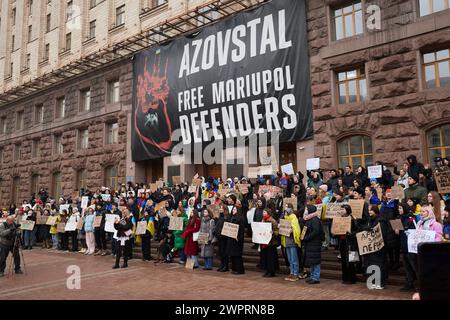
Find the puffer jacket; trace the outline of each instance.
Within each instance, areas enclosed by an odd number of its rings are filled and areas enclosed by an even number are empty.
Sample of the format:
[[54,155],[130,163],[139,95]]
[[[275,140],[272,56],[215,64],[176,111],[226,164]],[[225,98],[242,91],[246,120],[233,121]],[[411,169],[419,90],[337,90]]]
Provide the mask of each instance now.
[[6,223],[8,222],[4,222],[0,224],[0,246],[3,247],[9,247],[13,245],[14,233],[17,230],[19,230],[19,225],[18,225],[14,223],[14,224],[10,226]]
[[89,214],[84,217],[84,228],[85,232],[94,232],[94,228],[93,225],[95,217],[95,215],[93,214]]
[[321,222],[316,213],[305,216],[306,221],[305,226],[307,228],[305,236],[303,240],[304,254],[305,264],[308,266],[316,265],[321,263],[321,255],[322,239],[321,241],[322,226]]

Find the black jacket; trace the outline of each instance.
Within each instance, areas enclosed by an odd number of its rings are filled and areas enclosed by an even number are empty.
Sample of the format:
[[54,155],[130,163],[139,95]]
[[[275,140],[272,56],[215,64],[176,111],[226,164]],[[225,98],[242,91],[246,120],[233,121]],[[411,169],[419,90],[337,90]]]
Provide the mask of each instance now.
[[307,229],[303,242],[305,259],[305,264],[308,266],[316,265],[321,263],[321,252],[322,242],[321,238],[322,230],[322,225],[320,220],[317,216],[313,218],[306,221],[305,225]]
[[244,217],[240,214],[236,214],[238,215],[233,215],[230,220],[231,223],[238,224],[239,228],[237,240],[232,238],[227,237],[227,247],[226,251],[228,256],[242,256],[243,254],[244,238],[245,221]]
[[118,230],[117,235],[119,237],[124,237],[128,236],[124,233],[134,228],[131,222],[131,219],[121,219],[119,223],[115,223],[114,226],[115,229]]
[[348,188],[353,187],[353,181],[355,180],[355,176],[353,172],[352,173],[348,175],[344,173],[344,175],[342,177],[342,181],[344,185],[348,187]]

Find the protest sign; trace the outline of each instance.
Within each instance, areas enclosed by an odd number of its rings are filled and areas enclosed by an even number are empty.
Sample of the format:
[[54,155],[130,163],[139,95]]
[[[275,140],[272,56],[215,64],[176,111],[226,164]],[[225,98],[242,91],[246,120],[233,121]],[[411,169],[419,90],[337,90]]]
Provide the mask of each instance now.
[[307,230],[308,229],[307,226],[304,226],[302,230],[300,239],[303,240],[304,240]]
[[102,222],[103,217],[100,215],[101,216],[96,216],[94,219],[93,227],[96,228],[100,227]]
[[291,175],[295,174],[292,162],[281,166],[281,171],[287,175]]
[[35,221],[27,220],[25,220],[21,222],[21,224],[20,229],[25,230],[27,230],[32,231],[33,230],[35,225]]
[[207,205],[207,209],[208,209],[212,212],[214,220],[215,219],[220,217],[220,215],[219,208],[220,210],[220,208],[218,204],[209,204],[211,205]]
[[237,239],[238,234],[239,230],[239,226],[240,225],[227,222],[225,222],[222,229],[221,235],[229,237],[235,239]]
[[172,179],[173,185],[180,185],[181,183],[181,176],[173,176]]
[[144,195],[145,196],[146,189],[141,188],[143,189],[138,189],[137,197],[139,198],[140,197]]
[[346,210],[341,206],[349,203],[328,203],[326,206],[326,218],[331,219],[335,217],[340,217],[346,214]]
[[247,184],[240,184],[238,185],[237,186],[237,187],[240,193],[244,195],[248,193],[249,191],[249,185]]
[[166,204],[166,201],[162,201],[158,203],[157,203],[154,208],[155,212],[158,212],[161,208],[165,208]]
[[270,193],[273,197],[274,196],[280,192],[281,192],[281,188],[277,187],[278,186],[266,185],[260,185],[258,191],[259,195],[260,194]]
[[101,197],[103,201],[108,202],[111,200],[111,194],[101,194]]
[[418,253],[418,246],[420,243],[427,242],[435,242],[435,231],[431,230],[425,230],[411,229],[406,231],[407,235],[408,252],[411,253]]
[[84,223],[83,219],[81,218],[80,218],[77,224],[76,229],[78,230],[82,230]]
[[435,172],[434,174],[437,187],[440,194],[445,194],[450,193],[450,170],[445,170],[447,171]]
[[63,210],[66,210],[68,213],[69,211],[70,204],[61,204],[59,208],[60,209],[60,213],[62,213]]
[[147,227],[147,221],[138,221],[136,229],[136,235],[144,235],[146,233]]
[[196,193],[197,189],[197,186],[189,186],[188,191],[188,193]]
[[287,197],[283,198],[283,206],[285,206],[290,203],[291,205],[292,203],[293,209],[293,210],[297,210],[297,197],[293,196],[289,197]]
[[335,235],[345,235],[348,233],[346,232],[351,232],[351,216],[347,216],[349,217],[334,217],[332,223],[331,233]]
[[46,225],[47,221],[49,216],[44,215],[40,214],[38,214],[36,218],[36,224],[39,225]]
[[114,223],[117,219],[121,219],[119,215],[111,214],[106,214],[105,217],[105,224],[104,231],[113,233],[117,230],[114,227]]
[[403,224],[402,223],[400,219],[396,219],[392,220],[389,220],[391,226],[393,230],[404,230]]
[[77,226],[77,222],[76,220],[72,220],[68,219],[70,220],[66,223],[65,227],[65,231],[68,232],[75,231]]
[[400,185],[396,185],[391,188],[391,198],[394,199],[402,200],[404,196],[404,191],[403,187],[399,186]]
[[156,183],[150,183],[150,190],[152,193],[156,192],[158,188]]
[[209,239],[209,235],[208,233],[200,232],[199,232],[197,240],[198,244],[208,244]]
[[352,210],[352,216],[356,219],[362,219],[363,215],[364,206],[365,204],[365,200],[363,199],[359,200],[349,199],[348,203],[350,206]]
[[361,256],[381,250],[384,246],[384,241],[382,235],[380,224],[379,223],[370,231],[366,231],[360,232],[356,234],[359,252]]
[[159,209],[158,212],[160,218],[163,218],[168,216],[168,212],[166,208],[167,207],[163,207]]
[[380,165],[376,165],[374,166],[369,166],[367,167],[368,173],[368,177],[369,179],[374,178],[381,178],[382,176],[382,166]]
[[279,228],[279,234],[282,235],[286,236],[290,236],[292,232],[292,226],[290,221],[285,219],[280,219]]
[[190,257],[189,256],[186,260],[185,268],[191,270],[193,270],[194,266],[194,262],[192,258]]
[[256,208],[254,207],[250,209],[247,212],[247,221],[250,225],[253,221]]
[[58,223],[57,226],[57,232],[60,233],[65,233],[65,225],[67,224],[63,223]]
[[198,179],[193,179],[192,181],[192,185],[198,187],[200,187],[202,183],[202,179],[200,179],[196,178]]
[[320,158],[310,158],[306,160],[306,169],[309,170],[318,170],[320,167]]
[[57,216],[49,216],[47,220],[46,225],[48,225],[52,226],[56,224],[57,220]]
[[82,199],[81,204],[81,208],[87,208],[89,203],[89,197],[87,196],[83,196]]
[[267,245],[270,241],[272,237],[272,225],[269,221],[269,223],[265,222],[254,222],[251,224],[252,230],[252,242],[258,244],[265,244]]
[[184,221],[183,217],[176,217],[172,216],[171,218],[170,216],[169,229],[170,230],[176,230],[180,231],[183,230],[183,225]]

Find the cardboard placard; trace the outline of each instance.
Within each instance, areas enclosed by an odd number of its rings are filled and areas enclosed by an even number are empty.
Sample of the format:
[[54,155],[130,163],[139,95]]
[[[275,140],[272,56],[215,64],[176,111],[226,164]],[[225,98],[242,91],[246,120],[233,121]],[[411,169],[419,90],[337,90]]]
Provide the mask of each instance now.
[[249,191],[249,185],[247,184],[240,184],[238,185],[237,186],[237,187],[240,193],[244,195],[248,193]]
[[335,235],[346,235],[347,232],[351,232],[351,216],[347,216],[349,217],[337,217],[333,218],[332,224],[331,233]]
[[209,239],[209,235],[208,233],[200,232],[199,232],[197,240],[198,244],[208,244]]
[[172,176],[172,181],[173,185],[180,185],[181,183],[181,176]]
[[307,226],[304,226],[301,233],[300,239],[303,240],[304,240],[307,230],[308,229]]
[[283,198],[283,207],[284,205],[283,210],[285,206],[290,203],[291,205],[292,203],[293,209],[293,210],[297,210],[297,197],[294,196],[288,197]]
[[328,203],[326,206],[326,215],[325,215],[327,219],[331,219],[335,217],[340,217],[346,214],[346,212],[344,208],[342,208],[342,205],[347,203]]
[[164,187],[164,181],[160,180],[156,181],[155,183],[158,189],[159,187],[160,189]]
[[308,158],[310,159],[306,159],[306,169],[309,170],[316,170],[320,169],[320,158]]
[[278,186],[266,185],[260,185],[258,191],[259,194],[262,194],[269,193],[273,195],[275,195],[281,192],[281,188],[277,187]]
[[156,183],[150,183],[150,191],[152,192],[156,192],[158,188]]
[[168,212],[166,208],[167,207],[163,207],[158,210],[158,214],[160,218],[163,218],[168,216]]
[[367,169],[368,173],[368,177],[369,179],[374,178],[381,178],[382,176],[382,169],[383,171],[382,165],[377,165],[373,166],[368,166]]
[[404,198],[404,191],[403,187],[399,186],[400,185],[396,185],[391,188],[391,195],[392,199],[396,199],[401,200]]
[[196,193],[197,189],[197,186],[189,186],[188,191],[188,193]]
[[46,225],[48,225],[52,226],[56,224],[57,220],[57,216],[49,216],[47,220]]
[[272,223],[262,222],[254,222],[251,224],[252,230],[252,242],[258,244],[266,244],[266,245],[271,241],[272,237]]
[[82,218],[80,218],[77,224],[76,229],[78,230],[82,230],[83,228],[84,222]]
[[279,228],[279,234],[285,236],[290,236],[292,232],[292,226],[290,221],[285,219],[280,219],[280,222],[278,226]]
[[96,216],[94,219],[93,227],[96,228],[100,227],[102,222],[103,217],[101,216]]
[[157,203],[154,208],[155,212],[158,212],[161,208],[165,208],[166,204],[166,201],[162,201],[158,203]]
[[293,175],[295,174],[294,170],[293,165],[292,163],[287,163],[289,164],[282,165],[281,168],[282,173],[285,173],[287,175]]
[[144,235],[146,233],[147,229],[147,221],[138,221],[136,229],[136,234],[139,235]]
[[435,172],[434,175],[439,194],[445,194],[450,193],[450,171],[443,171],[439,172]]
[[324,204],[316,204],[314,205],[317,209],[318,215],[320,217],[322,215],[323,209]]
[[83,209],[88,207],[89,201],[89,197],[87,196],[83,196],[82,199],[81,204],[81,208]]
[[381,229],[379,222],[373,229],[372,231],[366,231],[360,232],[356,234],[359,252],[360,256],[364,255],[379,251],[384,247],[384,242]]
[[207,205],[207,209],[211,211],[213,215],[214,220],[215,219],[220,217],[220,211],[219,213],[220,206],[217,204],[210,204],[212,205]]
[[62,223],[58,223],[57,226],[57,232],[60,233],[65,233],[65,228],[66,224],[61,222]]
[[198,179],[193,179],[192,181],[192,185],[198,187],[200,187],[202,183],[202,179],[200,179],[196,178]]
[[25,230],[27,230],[32,231],[33,230],[35,225],[35,221],[27,220],[25,220],[21,222],[21,224],[20,229]]
[[105,217],[105,224],[104,231],[107,232],[113,233],[117,230],[114,227],[114,222],[118,219],[120,219],[120,216],[115,214],[106,214]]
[[229,237],[235,239],[237,239],[238,234],[239,230],[239,226],[238,224],[234,224],[229,222],[225,222],[222,229],[221,235]]
[[435,234],[436,232],[432,230],[425,230],[412,229],[405,231],[407,232],[407,236],[408,252],[411,253],[418,253],[418,246],[420,243],[427,242],[435,242]]
[[247,221],[249,224],[253,223],[254,216],[256,208],[250,208],[247,212]]
[[183,230],[183,225],[184,221],[183,217],[172,217],[174,216],[170,217],[169,228],[169,230],[176,230],[180,231]]
[[36,218],[36,224],[39,225],[46,225],[47,221],[49,217],[49,216],[38,214]]
[[389,220],[391,226],[393,230],[404,230],[403,224],[402,223],[400,219],[396,219],[392,220]]
[[192,258],[190,257],[188,257],[186,261],[185,268],[189,270],[193,270],[194,268],[194,262]]
[[362,219],[363,215],[364,206],[365,204],[365,200],[360,200],[350,199],[348,202],[352,210],[352,216],[356,219]]

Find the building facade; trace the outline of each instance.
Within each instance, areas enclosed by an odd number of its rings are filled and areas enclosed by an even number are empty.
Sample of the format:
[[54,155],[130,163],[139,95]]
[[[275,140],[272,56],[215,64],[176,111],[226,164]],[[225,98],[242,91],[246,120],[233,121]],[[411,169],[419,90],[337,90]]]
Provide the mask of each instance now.
[[[416,154],[421,161],[432,162],[435,155],[448,156],[450,152],[450,19],[449,0],[346,1],[336,0],[308,0],[306,4],[314,126],[314,140],[292,142],[280,145],[279,164],[292,162],[296,170],[304,171],[306,158],[321,157],[321,168],[328,169],[346,166],[370,165],[378,159],[390,165],[396,158],[400,163],[410,153]],[[131,59],[120,59],[104,67],[83,73],[0,107],[0,204],[4,206],[27,198],[43,186],[54,196],[69,195],[83,187],[91,189],[104,185],[114,187],[119,183],[148,181],[179,175],[187,181],[196,173],[224,177],[248,174],[249,166],[236,160],[249,157],[246,148],[223,153],[224,165],[175,165],[170,157],[136,163],[131,160],[131,123],[133,64]],[[136,1],[114,0],[109,1],[1,0],[0,8],[0,93],[4,93],[52,70],[59,69],[85,55],[119,42],[167,19],[188,12],[196,12],[199,20],[215,21],[214,15],[199,15],[196,6],[209,1],[158,1],[144,0]]]

